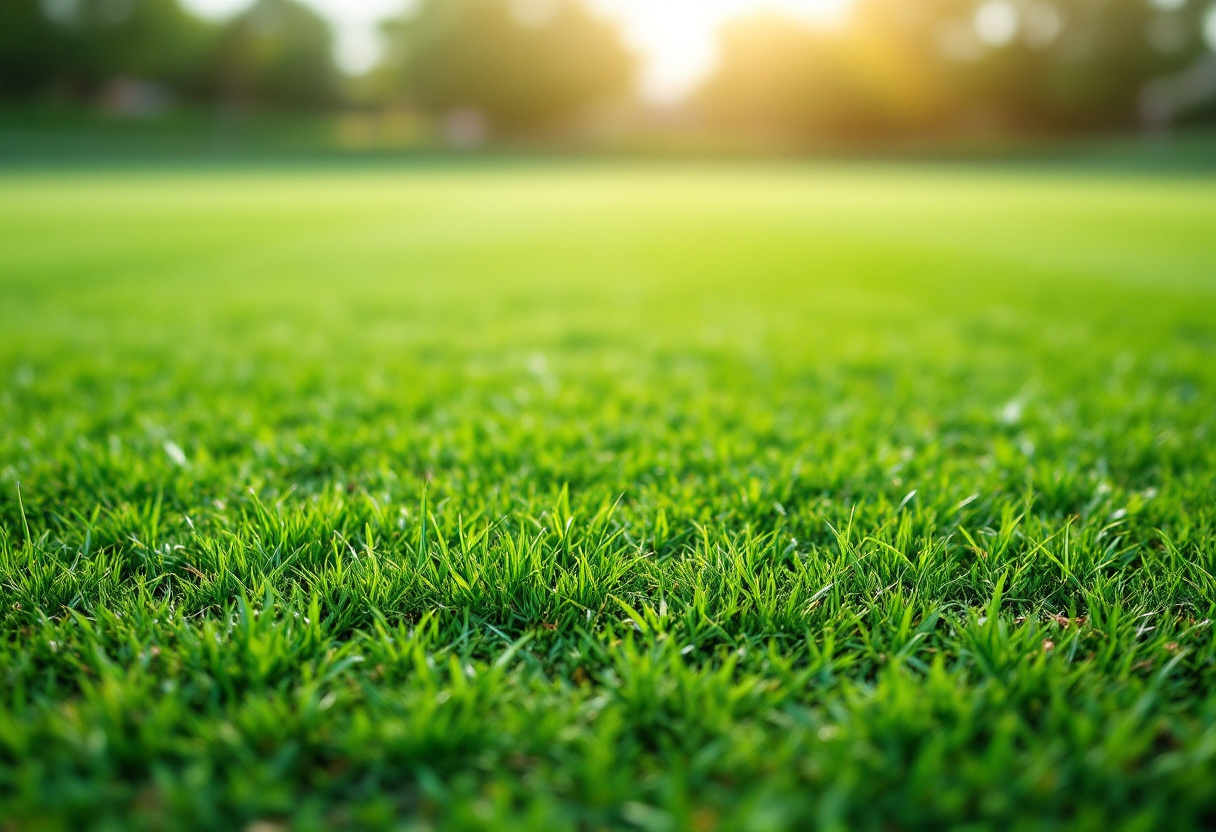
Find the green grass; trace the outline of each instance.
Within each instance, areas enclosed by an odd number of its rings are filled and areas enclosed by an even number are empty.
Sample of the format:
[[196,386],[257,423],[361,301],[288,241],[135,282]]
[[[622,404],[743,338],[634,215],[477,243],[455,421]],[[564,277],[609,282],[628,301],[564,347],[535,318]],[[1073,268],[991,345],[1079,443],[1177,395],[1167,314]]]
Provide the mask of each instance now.
[[640,829],[644,830],[1187,829],[1216,825],[1216,315],[1216,179],[972,167],[582,164],[566,165],[4,172],[0,191],[0,829]]

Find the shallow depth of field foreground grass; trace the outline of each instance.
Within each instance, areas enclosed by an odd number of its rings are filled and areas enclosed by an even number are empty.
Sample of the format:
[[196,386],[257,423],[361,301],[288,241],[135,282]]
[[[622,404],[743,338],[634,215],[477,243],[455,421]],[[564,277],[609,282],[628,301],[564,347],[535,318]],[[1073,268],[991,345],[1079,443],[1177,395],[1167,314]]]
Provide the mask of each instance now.
[[1188,829],[1216,824],[1216,817],[1216,234],[1216,181],[1004,168],[568,165],[300,171],[251,169],[6,172],[0,190],[0,829],[640,829],[645,830]]

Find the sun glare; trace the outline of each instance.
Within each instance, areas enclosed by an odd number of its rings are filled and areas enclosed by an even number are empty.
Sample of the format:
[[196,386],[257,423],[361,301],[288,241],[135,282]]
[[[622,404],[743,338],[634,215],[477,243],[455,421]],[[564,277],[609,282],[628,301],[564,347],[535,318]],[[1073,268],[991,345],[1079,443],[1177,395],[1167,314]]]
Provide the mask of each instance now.
[[767,10],[779,11],[790,16],[824,18],[837,14],[847,5],[848,0],[591,0],[593,6],[619,22],[628,41],[643,58],[641,85],[643,95],[652,102],[664,103],[676,100],[687,93],[713,69],[716,61],[716,40],[719,27],[728,20]]

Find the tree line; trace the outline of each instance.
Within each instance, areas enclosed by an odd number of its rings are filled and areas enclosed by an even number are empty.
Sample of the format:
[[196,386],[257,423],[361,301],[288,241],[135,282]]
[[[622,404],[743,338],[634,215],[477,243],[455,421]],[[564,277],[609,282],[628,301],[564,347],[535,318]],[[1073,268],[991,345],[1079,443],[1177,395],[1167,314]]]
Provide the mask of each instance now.
[[340,76],[331,58],[332,36],[327,24],[309,9],[291,0],[259,0],[244,12],[223,23],[202,20],[190,14],[174,0],[3,0],[0,4],[0,95],[9,100],[52,97],[70,101],[89,101],[117,79],[133,79],[161,86],[183,100],[300,107],[327,107],[340,102]]
[[[685,105],[689,114],[715,129],[802,137],[919,134],[976,129],[1018,131],[1096,130],[1212,113],[1216,90],[1216,8],[1206,0],[854,0],[844,19],[816,25],[769,14],[737,21],[722,31],[719,67]],[[294,0],[258,0],[241,14],[220,23],[195,18],[173,0],[4,0],[0,5],[0,99],[51,97],[89,101],[115,79],[127,78],[157,84],[179,100],[286,108],[328,108],[351,103],[351,87],[332,60],[332,34],[323,19]],[[543,131],[568,124],[600,106],[629,99],[638,62],[613,27],[577,0],[419,0],[407,15],[385,24],[386,54],[376,69],[360,82],[360,104],[403,106],[439,116],[456,111],[476,111],[498,132]]]
[[699,103],[718,125],[808,135],[922,134],[964,130],[1069,131],[1109,129],[1211,114],[1216,95],[1216,6],[1195,0],[857,0],[845,22],[831,27],[800,26],[768,15],[738,22],[723,32],[720,68],[699,93]]

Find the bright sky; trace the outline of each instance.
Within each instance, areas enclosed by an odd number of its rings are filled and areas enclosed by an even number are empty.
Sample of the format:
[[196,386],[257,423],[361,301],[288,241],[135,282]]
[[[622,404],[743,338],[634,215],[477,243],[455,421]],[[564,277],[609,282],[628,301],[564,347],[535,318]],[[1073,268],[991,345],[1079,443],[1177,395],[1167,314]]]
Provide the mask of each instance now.
[[[657,102],[672,101],[689,91],[712,70],[715,62],[715,37],[718,26],[727,19],[771,8],[796,16],[825,18],[840,12],[849,0],[589,0],[590,4],[606,16],[618,20],[629,43],[643,56],[642,91],[647,98]],[[376,27],[379,21],[406,8],[412,0],[303,0],[332,22],[338,35],[337,59],[347,71],[358,72],[373,66],[381,48]],[[230,14],[250,4],[251,0],[183,0],[185,5],[209,17]]]

